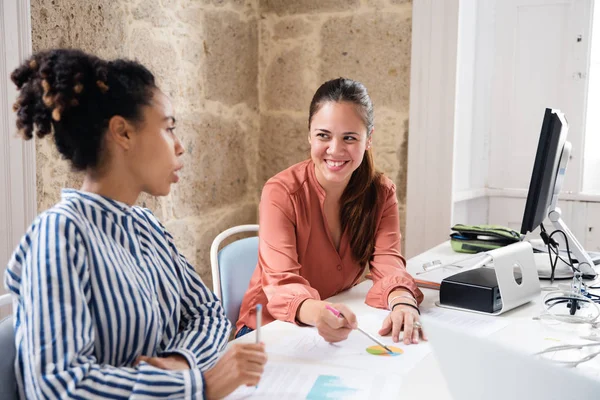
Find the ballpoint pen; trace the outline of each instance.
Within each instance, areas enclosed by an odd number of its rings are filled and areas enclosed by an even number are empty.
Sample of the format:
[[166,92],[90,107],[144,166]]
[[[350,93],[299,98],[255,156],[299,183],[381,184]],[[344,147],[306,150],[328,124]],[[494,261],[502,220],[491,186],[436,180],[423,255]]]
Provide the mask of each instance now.
[[260,333],[262,321],[262,306],[263,305],[260,304],[256,305],[256,344],[260,344]]
[[[357,330],[369,338],[383,348],[390,354],[396,354],[384,344],[376,338],[370,334],[363,330],[357,325]],[[336,317],[340,317],[345,318],[343,314],[339,311],[333,307],[329,305],[326,305],[326,309],[332,312]]]
[[[255,334],[256,332],[255,339],[255,343],[258,344],[260,343],[260,334],[262,322],[262,306],[263,305],[260,304],[256,305],[256,327]],[[255,387],[256,388],[258,387],[258,383]]]

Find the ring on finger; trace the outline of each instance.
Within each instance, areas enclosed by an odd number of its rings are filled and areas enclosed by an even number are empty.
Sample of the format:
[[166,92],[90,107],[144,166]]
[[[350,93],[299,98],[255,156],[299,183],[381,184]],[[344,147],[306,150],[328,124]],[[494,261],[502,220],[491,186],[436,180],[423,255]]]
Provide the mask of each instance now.
[[413,327],[415,327],[412,329],[422,329],[422,324],[418,321],[414,321],[413,323]]

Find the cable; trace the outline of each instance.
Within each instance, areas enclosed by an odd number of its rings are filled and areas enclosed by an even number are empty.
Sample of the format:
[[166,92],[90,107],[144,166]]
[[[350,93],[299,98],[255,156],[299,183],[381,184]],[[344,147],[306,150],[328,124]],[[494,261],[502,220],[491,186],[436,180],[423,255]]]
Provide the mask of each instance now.
[[[580,270],[574,267],[574,263],[571,254],[568,237],[566,235],[564,231],[557,229],[550,234],[549,238],[552,240],[552,236],[558,233],[562,234],[564,238],[565,241],[567,254],[569,258],[569,263],[566,263],[561,257],[561,260],[570,266],[574,271],[581,272]],[[558,242],[554,242],[558,244],[556,246],[557,252],[559,249]]]
[[[546,246],[548,251],[551,270],[550,280],[552,285],[554,283],[556,267],[559,260],[570,267],[575,272],[580,272],[580,270],[575,266],[572,258],[568,239],[564,231],[558,229],[553,231],[549,236],[542,222],[540,225],[540,235]],[[565,240],[566,248],[569,261],[567,261],[560,256],[560,250],[559,243],[552,237],[558,233],[562,234]],[[553,253],[555,257],[552,257]]]

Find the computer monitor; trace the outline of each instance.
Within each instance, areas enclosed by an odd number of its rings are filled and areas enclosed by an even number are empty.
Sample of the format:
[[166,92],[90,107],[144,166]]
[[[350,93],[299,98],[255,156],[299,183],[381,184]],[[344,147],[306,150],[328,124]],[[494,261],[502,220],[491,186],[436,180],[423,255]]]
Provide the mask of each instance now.
[[546,108],[539,140],[521,227],[521,233],[524,235],[535,230],[543,221],[547,215],[555,228],[564,232],[567,239],[572,258],[578,261],[578,269],[583,273],[584,277],[596,277],[596,272],[592,260],[561,218],[561,210],[557,207],[558,197],[562,187],[571,150],[571,144],[567,141],[568,125],[563,113],[558,110]]

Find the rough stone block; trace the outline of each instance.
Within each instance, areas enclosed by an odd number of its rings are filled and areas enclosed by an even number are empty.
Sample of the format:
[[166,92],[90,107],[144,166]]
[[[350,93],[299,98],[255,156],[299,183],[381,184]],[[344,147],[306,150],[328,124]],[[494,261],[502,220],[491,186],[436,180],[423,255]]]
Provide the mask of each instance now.
[[188,64],[179,65],[178,74],[170,79],[174,89],[174,95],[170,96],[174,106],[176,115],[180,115],[197,111],[203,108],[204,104],[204,93],[202,83],[202,70],[197,66]]
[[316,88],[312,88],[305,71],[310,64],[312,56],[304,47],[299,46],[277,53],[269,63],[263,81],[264,99],[267,110],[273,110],[308,111],[310,103],[313,93]]
[[376,114],[375,131],[373,135],[373,150],[375,166],[396,184],[399,202],[405,202],[406,196],[406,183],[407,179],[406,175],[408,135],[407,131],[408,121],[405,114],[394,113],[388,110],[382,111],[375,109]]
[[257,223],[257,208],[255,203],[239,203],[232,207],[203,213],[196,217],[179,220],[174,220],[168,221],[165,225],[166,229],[173,235],[175,243],[180,253],[184,255],[199,274],[206,285],[212,290],[212,278],[210,260],[210,247],[214,239],[218,234],[226,229],[237,225]]
[[73,47],[94,53],[102,57],[113,58],[122,55],[125,51],[125,32],[128,25],[128,17],[121,2],[110,2],[103,0],[80,1],[76,0],[33,0],[31,4],[32,46],[34,51],[55,47]]
[[169,16],[168,9],[163,8],[157,1],[142,1],[132,10],[132,15],[135,20],[148,21],[153,25],[157,27],[165,27],[171,24],[172,20]]
[[200,0],[199,3],[204,6],[208,6],[210,5],[218,7],[222,6],[231,5],[236,9],[243,9],[254,8],[256,0]]
[[192,31],[196,28],[200,28],[204,20],[204,14],[205,8],[195,4],[192,6],[176,8],[176,16],[179,21],[190,26],[185,30]]
[[342,17],[331,17],[323,26],[321,32],[321,60],[320,76],[323,81],[342,76],[358,80],[365,84],[377,108],[383,106],[406,112],[409,105],[411,33],[411,14],[384,12]]
[[135,28],[131,34],[131,56],[143,64],[152,71],[156,78],[159,86],[165,92],[170,94],[174,93],[175,82],[180,61],[177,53],[172,45],[168,41],[161,39],[149,29],[145,28]]
[[295,117],[284,115],[265,115],[261,116],[261,133],[259,145],[260,163],[259,187],[261,188],[270,177],[294,164],[310,157],[310,146],[308,140],[308,110],[306,118]]
[[36,181],[37,211],[41,212],[50,208],[60,201],[61,197],[61,190],[64,188],[71,188],[80,189],[83,179],[83,174],[72,170],[69,162],[60,155],[57,150],[52,136],[48,136],[43,139],[36,139]]
[[204,69],[205,78],[204,83],[206,98],[210,100],[219,101],[229,105],[245,102],[252,107],[256,107],[258,103],[257,77],[258,71],[258,54],[257,21],[253,19],[247,21],[241,20],[237,13],[229,11],[205,11],[204,28],[206,62]]
[[196,114],[180,115],[178,119],[178,130],[186,148],[186,153],[183,157],[184,167],[180,174],[181,179],[179,183],[173,186],[173,200],[175,217],[180,218],[203,214],[208,208],[239,202],[247,193],[248,169],[246,162],[245,135],[253,135],[242,127],[233,119],[227,119],[210,113],[194,113]]
[[407,115],[403,113],[398,113],[383,107],[375,107],[375,129],[373,135],[373,150],[375,157],[375,161],[377,168],[381,170],[389,177],[395,181],[395,176],[399,167],[399,161],[397,157],[397,150],[404,141],[404,121]]
[[301,17],[291,17],[287,18],[283,18],[273,26],[273,40],[292,39],[298,38],[309,34],[313,32],[313,27],[311,23],[305,18]]
[[297,0],[293,1],[285,0],[259,0],[260,12],[272,12],[280,15],[306,13],[335,12],[357,9],[360,5],[360,0]]

